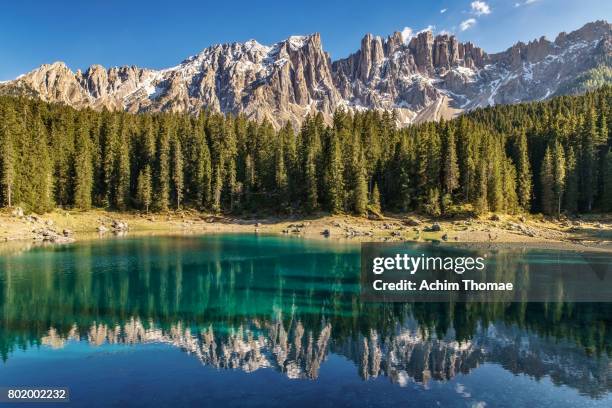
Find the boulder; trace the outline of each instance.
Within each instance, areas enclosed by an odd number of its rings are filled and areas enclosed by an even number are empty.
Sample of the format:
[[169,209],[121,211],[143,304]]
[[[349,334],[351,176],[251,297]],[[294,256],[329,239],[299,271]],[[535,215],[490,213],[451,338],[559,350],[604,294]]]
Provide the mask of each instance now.
[[425,228],[425,231],[428,232],[437,232],[442,231],[442,229],[439,223],[434,223],[430,226]]
[[416,218],[410,217],[408,217],[403,220],[403,224],[407,226],[418,226],[422,224],[422,222]]
[[117,220],[113,220],[111,224],[111,229],[112,227],[113,231],[118,232],[126,231],[129,229],[128,226],[127,222],[125,222]]

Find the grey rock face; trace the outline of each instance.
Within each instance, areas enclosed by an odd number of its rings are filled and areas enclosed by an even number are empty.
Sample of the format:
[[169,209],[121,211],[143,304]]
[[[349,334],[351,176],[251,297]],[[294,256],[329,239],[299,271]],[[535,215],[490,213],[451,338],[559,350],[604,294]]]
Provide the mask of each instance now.
[[62,62],[44,65],[12,81],[0,84],[0,93],[25,94],[76,107],[104,108],[131,112],[166,111],[195,113],[204,107],[224,113],[242,113],[255,120],[269,120],[277,129],[288,121],[298,127],[308,113],[320,112],[329,123],[334,111],[341,107],[349,110],[376,109],[394,111],[399,125],[451,117],[463,111],[486,106],[544,99],[561,93],[584,72],[601,64],[610,66],[612,59],[612,29],[609,23],[597,20],[569,34],[561,33],[553,42],[543,38],[526,43],[519,42],[502,53],[488,54],[471,43],[461,43],[452,35],[435,35],[427,30],[405,40],[399,31],[384,39],[368,34],[362,40],[359,50],[346,58],[332,62],[322,46],[319,34],[292,37],[271,46],[264,46],[253,40],[242,43],[215,45],[171,68],[158,70],[128,66],[106,69],[99,65],[93,65],[83,72],[73,72]]

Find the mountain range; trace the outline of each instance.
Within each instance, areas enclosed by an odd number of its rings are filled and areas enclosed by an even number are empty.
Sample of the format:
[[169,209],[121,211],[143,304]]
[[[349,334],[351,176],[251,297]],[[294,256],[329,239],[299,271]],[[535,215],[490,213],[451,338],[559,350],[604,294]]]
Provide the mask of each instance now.
[[13,80],[0,83],[0,94],[27,95],[80,108],[124,110],[132,113],[166,111],[195,113],[204,108],[225,113],[243,113],[248,117],[259,121],[267,119],[277,128],[289,121],[298,127],[307,114],[321,112],[328,123],[336,109],[358,110],[373,109],[394,111],[399,125],[450,118],[464,111],[487,106],[541,100],[557,95],[580,92],[593,71],[600,70],[607,82],[612,75],[612,24],[596,20],[571,33],[560,33],[553,42],[543,37],[528,43],[518,42],[503,52],[489,54],[470,42],[463,43],[451,34],[434,35],[429,29],[406,38],[398,31],[385,38],[368,34],[362,39],[359,50],[345,58],[333,61],[323,48],[320,35],[294,36],[270,46],[263,45],[254,40],[238,43],[214,45],[170,68],[158,70],[129,66],[107,68],[97,65],[74,72],[63,62],[45,64]]

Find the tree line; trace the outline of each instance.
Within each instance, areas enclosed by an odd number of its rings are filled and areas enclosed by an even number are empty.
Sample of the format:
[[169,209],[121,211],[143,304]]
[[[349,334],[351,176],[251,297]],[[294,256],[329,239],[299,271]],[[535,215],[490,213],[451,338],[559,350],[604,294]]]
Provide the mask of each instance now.
[[56,207],[85,209],[95,207],[123,210],[161,211],[184,208],[241,214],[272,212],[282,214],[325,212],[363,215],[385,211],[419,211],[435,216],[466,212],[481,214],[489,211],[510,213],[541,212],[551,215],[596,211],[612,211],[612,139],[609,132],[611,86],[579,96],[562,96],[546,101],[479,109],[449,121],[431,122],[398,129],[393,113],[374,111],[351,113],[341,110],[335,112],[332,125],[326,125],[321,114],[308,116],[297,131],[289,124],[276,131],[268,121],[254,122],[241,115],[224,115],[203,109],[198,115],[171,113],[134,114],[86,109],[78,110],[59,104],[49,104],[35,99],[6,96],[0,97],[0,203],[4,206],[20,206],[40,213]]

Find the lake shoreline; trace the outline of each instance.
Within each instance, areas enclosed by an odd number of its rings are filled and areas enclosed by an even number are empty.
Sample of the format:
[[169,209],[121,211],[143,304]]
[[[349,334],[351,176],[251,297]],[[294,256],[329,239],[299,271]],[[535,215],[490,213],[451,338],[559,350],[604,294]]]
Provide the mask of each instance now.
[[0,214],[0,246],[10,242],[39,242],[66,243],[83,240],[112,237],[116,235],[188,235],[214,233],[247,233],[274,234],[314,239],[386,242],[442,242],[465,245],[472,247],[521,247],[585,251],[599,251],[612,252],[612,214],[597,215],[571,220],[567,219],[557,220],[536,215],[514,216],[493,214],[488,216],[450,219],[433,218],[415,214],[391,214],[376,220],[346,215],[330,215],[326,214],[286,217],[274,216],[255,218],[221,216],[191,211],[159,213],[115,212],[95,209],[86,211],[68,211],[59,209],[43,215],[24,215],[14,211],[3,210]]

